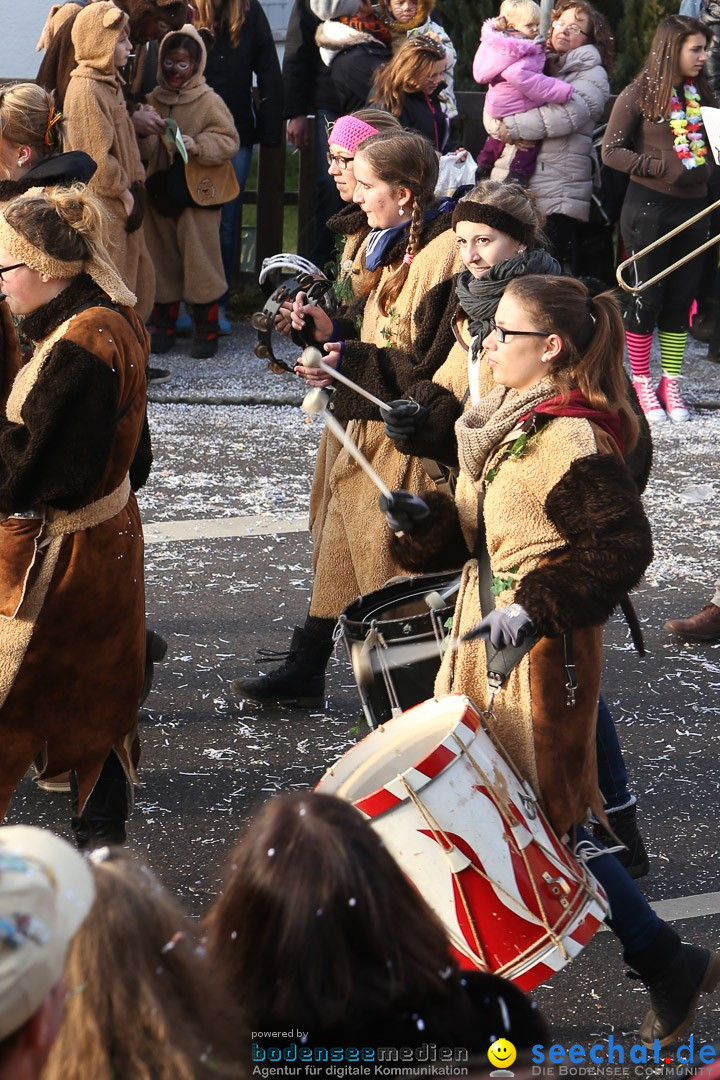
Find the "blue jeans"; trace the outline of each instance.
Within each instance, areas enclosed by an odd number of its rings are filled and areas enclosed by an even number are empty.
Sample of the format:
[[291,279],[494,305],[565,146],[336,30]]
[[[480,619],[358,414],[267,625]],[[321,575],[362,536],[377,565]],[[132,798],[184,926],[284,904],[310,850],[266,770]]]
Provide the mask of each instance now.
[[[611,914],[607,921],[612,930],[622,943],[625,953],[631,955],[648,947],[660,931],[662,923],[625,869],[614,855],[606,854],[590,859],[587,866],[591,873],[604,888],[611,906]],[[577,827],[577,841],[586,841],[599,850],[604,847],[582,827]]]
[[228,287],[227,291],[220,300],[220,304],[226,305],[233,281],[237,258],[239,225],[244,191],[251,165],[253,151],[251,147],[241,147],[231,160],[240,188],[240,193],[235,200],[223,205],[221,210],[220,237],[221,254],[224,273]]
[[598,704],[596,739],[598,774],[598,782],[603,797],[606,813],[634,805],[635,799],[628,790],[628,778],[621,749],[619,743],[613,718],[604,699],[601,694]]

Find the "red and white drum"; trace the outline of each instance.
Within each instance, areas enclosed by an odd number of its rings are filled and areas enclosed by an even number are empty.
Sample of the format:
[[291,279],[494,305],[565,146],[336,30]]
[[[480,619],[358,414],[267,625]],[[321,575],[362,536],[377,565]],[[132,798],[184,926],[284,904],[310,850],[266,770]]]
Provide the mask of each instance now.
[[393,856],[443,922],[461,967],[485,969],[509,978],[524,990],[533,990],[578,954],[599,928],[608,912],[607,898],[599,884],[552,831],[530,786],[521,779],[468,697],[452,695],[418,705],[375,730],[343,756],[321,779],[316,790],[349,800],[368,817]]

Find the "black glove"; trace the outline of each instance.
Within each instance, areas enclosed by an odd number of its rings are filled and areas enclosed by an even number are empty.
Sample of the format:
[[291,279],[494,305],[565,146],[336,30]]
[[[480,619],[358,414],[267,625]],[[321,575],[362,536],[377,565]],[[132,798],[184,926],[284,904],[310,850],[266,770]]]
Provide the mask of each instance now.
[[388,526],[393,532],[412,533],[417,524],[429,516],[430,510],[424,500],[408,491],[402,490],[392,491],[390,498],[381,493],[379,497],[379,507],[386,515]]
[[403,439],[413,436],[427,421],[430,410],[416,402],[404,399],[400,399],[389,403],[382,412],[387,436],[392,439]]
[[521,605],[514,603],[505,608],[494,610],[464,636],[464,640],[471,640],[480,636],[488,636],[493,648],[500,649],[509,645],[518,646],[532,633],[534,628],[531,618]]

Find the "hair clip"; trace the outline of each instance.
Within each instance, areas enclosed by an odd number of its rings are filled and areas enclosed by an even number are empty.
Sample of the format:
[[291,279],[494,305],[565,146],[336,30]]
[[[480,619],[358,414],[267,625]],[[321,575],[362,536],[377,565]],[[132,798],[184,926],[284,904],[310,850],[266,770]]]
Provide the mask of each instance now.
[[414,254],[408,251],[407,250],[403,257],[403,263],[410,266],[414,258]]

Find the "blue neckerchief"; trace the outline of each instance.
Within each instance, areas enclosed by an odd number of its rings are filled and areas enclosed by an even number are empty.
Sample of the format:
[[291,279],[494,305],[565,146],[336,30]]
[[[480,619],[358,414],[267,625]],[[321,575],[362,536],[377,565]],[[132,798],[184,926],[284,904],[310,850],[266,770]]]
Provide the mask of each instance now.
[[371,271],[377,269],[388,249],[404,230],[408,229],[409,221],[396,226],[384,229],[372,229],[368,237],[365,252],[365,268]]
[[[409,221],[396,226],[384,229],[372,229],[368,237],[364,257],[366,270],[374,271],[381,263],[383,258],[390,247],[399,237],[402,231],[408,229]],[[447,198],[435,203],[424,212],[423,219],[425,225],[441,214],[452,210],[454,203],[453,199]]]

